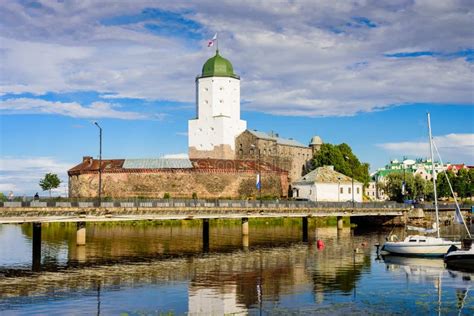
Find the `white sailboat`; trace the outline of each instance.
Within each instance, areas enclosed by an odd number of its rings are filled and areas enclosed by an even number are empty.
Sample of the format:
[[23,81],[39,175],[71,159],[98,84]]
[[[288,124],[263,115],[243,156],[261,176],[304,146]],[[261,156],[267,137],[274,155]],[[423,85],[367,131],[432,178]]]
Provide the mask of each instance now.
[[[433,184],[436,221],[433,226],[438,236],[434,237],[419,235],[409,235],[402,241],[397,240],[395,236],[390,236],[389,240],[383,246],[380,253],[411,256],[422,256],[441,257],[445,255],[451,246],[460,246],[461,243],[445,239],[440,237],[439,221],[439,217],[436,186],[436,178],[433,155],[433,144],[430,119],[430,113],[427,114],[429,137],[429,141],[432,165]],[[433,230],[424,230],[428,233]]]

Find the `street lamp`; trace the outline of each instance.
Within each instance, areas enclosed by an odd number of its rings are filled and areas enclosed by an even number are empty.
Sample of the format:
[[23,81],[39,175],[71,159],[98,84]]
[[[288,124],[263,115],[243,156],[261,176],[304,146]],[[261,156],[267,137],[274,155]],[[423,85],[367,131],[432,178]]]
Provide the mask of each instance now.
[[260,201],[260,206],[262,202],[261,195],[261,179],[260,160],[260,152],[255,144],[254,144],[249,145],[255,150],[256,150],[257,164],[256,168],[257,174],[257,179],[256,186],[257,184],[258,193]]
[[95,124],[99,129],[99,168],[98,166],[99,174],[99,186],[98,190],[99,208],[100,206],[101,201],[102,177],[101,165],[102,159],[102,129],[97,122],[94,122],[94,126]]
[[[355,203],[354,198],[354,165],[355,164],[351,163],[351,172],[352,188],[352,206],[354,209],[354,201]],[[348,162],[350,161],[348,156],[344,156],[344,157]]]

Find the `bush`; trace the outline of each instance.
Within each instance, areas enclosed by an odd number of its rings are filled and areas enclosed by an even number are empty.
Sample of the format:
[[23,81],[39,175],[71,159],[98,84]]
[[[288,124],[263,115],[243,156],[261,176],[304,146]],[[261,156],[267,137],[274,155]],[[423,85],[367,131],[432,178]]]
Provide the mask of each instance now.
[[169,193],[167,192],[165,193],[164,194],[163,198],[166,199],[170,199],[171,197]]
[[192,199],[196,200],[197,198],[198,200],[198,196],[196,192],[193,192],[192,195]]

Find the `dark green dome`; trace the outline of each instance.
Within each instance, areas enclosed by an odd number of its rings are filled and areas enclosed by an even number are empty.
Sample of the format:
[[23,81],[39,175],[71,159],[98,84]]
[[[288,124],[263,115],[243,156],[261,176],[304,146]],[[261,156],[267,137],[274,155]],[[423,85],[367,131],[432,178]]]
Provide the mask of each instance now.
[[201,77],[210,77],[214,76],[221,77],[231,77],[238,78],[238,76],[234,74],[232,64],[226,59],[219,55],[218,49],[215,56],[207,60],[202,69],[202,73]]

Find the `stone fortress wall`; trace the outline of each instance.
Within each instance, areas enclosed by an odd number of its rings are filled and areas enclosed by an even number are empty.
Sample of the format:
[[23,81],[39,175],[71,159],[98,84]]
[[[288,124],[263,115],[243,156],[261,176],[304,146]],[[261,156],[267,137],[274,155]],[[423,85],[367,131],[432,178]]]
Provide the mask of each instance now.
[[[269,134],[260,132],[255,133],[246,129],[243,133],[236,137],[235,144],[236,151],[235,155],[236,159],[251,160],[265,162],[273,165],[278,168],[288,171],[289,183],[295,181],[307,172],[310,163],[314,154],[319,148],[304,146],[290,139],[281,139],[278,134]],[[289,142],[281,142],[281,140]]]
[[[236,199],[255,198],[258,194],[256,187],[256,166],[252,164],[246,164],[242,162],[229,160],[204,160],[194,161],[195,167],[187,169],[126,169],[110,163],[106,160],[102,160],[102,193],[103,197],[122,198],[144,197],[149,198],[163,198],[166,192],[173,198],[191,198],[195,192],[198,198],[227,198]],[[69,196],[75,198],[92,198],[98,196],[99,177],[97,160],[90,161],[91,157],[84,157],[91,168],[78,166],[69,173]],[[262,165],[261,171],[262,175],[262,196],[278,197],[287,195],[288,177],[287,173],[281,170],[271,170],[270,165]]]

